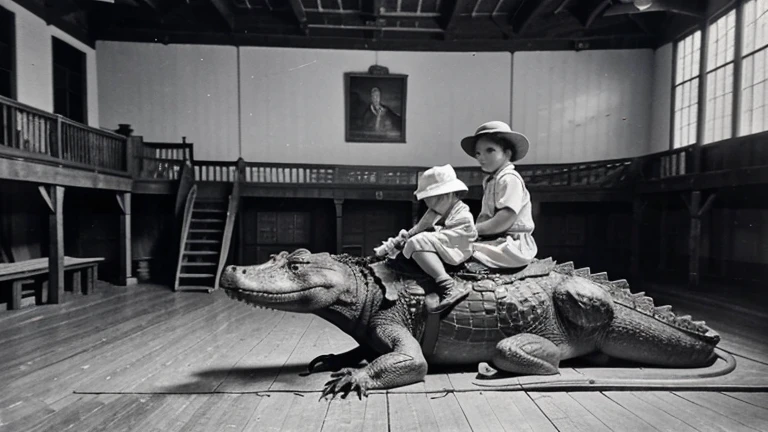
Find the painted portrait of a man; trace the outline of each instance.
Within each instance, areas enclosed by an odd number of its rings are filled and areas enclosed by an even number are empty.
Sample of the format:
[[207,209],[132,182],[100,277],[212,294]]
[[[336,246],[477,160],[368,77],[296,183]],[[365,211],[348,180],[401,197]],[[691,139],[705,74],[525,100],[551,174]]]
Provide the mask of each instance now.
[[347,74],[347,120],[346,141],[351,142],[405,142],[405,104],[406,78],[402,76],[367,76],[363,74]]

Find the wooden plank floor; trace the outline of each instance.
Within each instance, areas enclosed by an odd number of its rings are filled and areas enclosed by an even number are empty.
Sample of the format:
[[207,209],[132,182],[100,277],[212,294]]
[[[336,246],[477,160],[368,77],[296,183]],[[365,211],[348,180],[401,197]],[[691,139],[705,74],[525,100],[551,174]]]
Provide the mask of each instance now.
[[[254,309],[226,298],[222,293],[173,293],[162,287],[147,285],[122,288],[100,284],[96,294],[67,297],[64,304],[32,307],[16,311],[0,311],[0,431],[361,431],[644,431],[768,431],[768,392],[594,391],[573,392],[475,391],[440,392],[440,382],[449,382],[451,376],[439,376],[427,386],[420,384],[425,392],[374,394],[361,401],[355,397],[318,402],[319,393],[293,391],[297,381],[325,380],[323,375],[298,376],[302,368],[317,352],[337,352],[354,345],[350,338],[305,316]],[[724,349],[758,362],[768,363],[768,322],[740,309],[722,308],[677,297],[670,302],[679,310],[705,320],[722,334]],[[202,370],[191,383],[179,385],[193,370]],[[268,388],[274,391],[252,392],[252,388]],[[158,388],[166,389],[162,395],[153,391]]]

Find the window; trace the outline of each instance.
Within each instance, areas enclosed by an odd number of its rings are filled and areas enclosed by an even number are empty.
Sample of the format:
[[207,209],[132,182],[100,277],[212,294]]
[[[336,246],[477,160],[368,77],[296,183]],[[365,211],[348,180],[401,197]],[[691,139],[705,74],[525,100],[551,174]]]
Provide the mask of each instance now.
[[676,63],[674,97],[674,128],[673,143],[674,147],[680,147],[695,143],[696,139],[696,134],[698,106],[699,69],[701,46],[701,32],[697,31],[676,44]]
[[704,136],[704,142],[712,142],[732,137],[733,89],[734,78],[733,73],[734,67],[735,27],[736,11],[733,10],[709,26],[707,50],[707,65],[705,125]]
[[749,0],[743,4],[743,28],[742,92],[740,108],[741,117],[740,134],[747,135],[768,130],[768,108],[765,103],[768,99],[768,87],[766,69],[766,47],[768,47],[768,0]]
[[86,123],[86,113],[87,109],[86,100],[86,75],[85,54],[61,40],[53,37],[53,67],[54,89],[54,113],[59,114],[77,122]]
[[0,95],[11,98],[15,98],[15,75],[14,71],[15,67],[15,47],[14,14],[4,8],[0,7]]

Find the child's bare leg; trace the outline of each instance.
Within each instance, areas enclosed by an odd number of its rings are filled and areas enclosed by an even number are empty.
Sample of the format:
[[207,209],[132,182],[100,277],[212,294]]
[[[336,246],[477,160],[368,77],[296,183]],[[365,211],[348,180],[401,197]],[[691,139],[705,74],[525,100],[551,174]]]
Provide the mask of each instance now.
[[414,251],[412,254],[412,258],[416,261],[423,270],[437,281],[439,282],[445,279],[450,279],[446,271],[443,263],[439,256],[436,253],[428,251]]
[[412,257],[420,266],[425,272],[434,278],[438,286],[441,302],[437,307],[436,311],[441,311],[462,298],[469,292],[466,286],[457,287],[456,282],[447,273],[443,263],[439,256],[433,252],[422,251],[412,252]]

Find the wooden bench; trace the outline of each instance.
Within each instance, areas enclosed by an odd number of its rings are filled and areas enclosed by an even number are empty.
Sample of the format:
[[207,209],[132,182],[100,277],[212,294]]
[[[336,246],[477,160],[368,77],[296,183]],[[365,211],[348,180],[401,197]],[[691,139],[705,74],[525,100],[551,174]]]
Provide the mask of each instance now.
[[[35,282],[34,277],[49,273],[49,258],[39,258],[15,263],[0,264],[0,283],[11,281],[11,300],[8,305],[8,309],[19,309],[21,302],[23,285]],[[64,257],[65,284],[69,285],[74,293],[90,294],[93,290],[95,283],[98,278],[98,265],[105,258],[84,258]],[[43,300],[43,290],[47,280],[42,283],[36,295],[40,304]],[[85,281],[82,280],[85,275]]]

